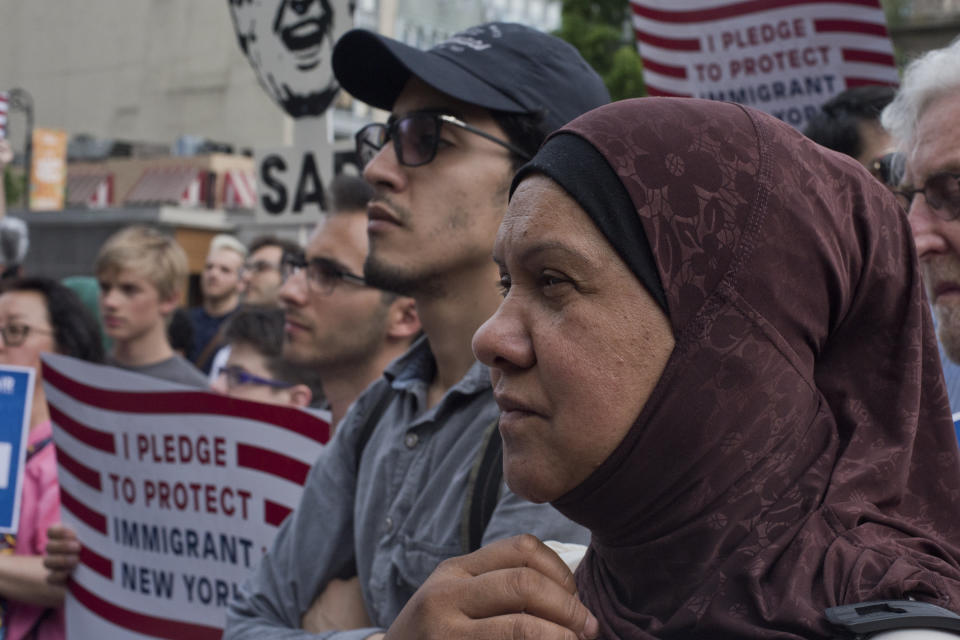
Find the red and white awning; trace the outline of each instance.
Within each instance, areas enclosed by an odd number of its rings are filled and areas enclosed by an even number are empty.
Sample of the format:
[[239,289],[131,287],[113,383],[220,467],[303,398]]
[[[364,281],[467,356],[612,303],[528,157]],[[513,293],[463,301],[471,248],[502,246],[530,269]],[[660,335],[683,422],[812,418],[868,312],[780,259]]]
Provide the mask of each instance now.
[[174,167],[170,168],[147,168],[141,177],[125,198],[125,205],[160,205],[167,204],[196,207],[205,205],[207,193],[207,172],[197,167]]
[[233,169],[225,171],[222,195],[222,208],[231,209],[237,208],[248,209],[255,209],[257,195],[254,174],[252,170]]
[[113,204],[113,178],[112,174],[97,173],[99,174],[68,174],[66,198],[67,204],[72,207],[101,208],[108,207]]
[[9,93],[4,91],[5,92],[0,92],[0,139],[5,138],[6,136],[6,132],[7,116],[9,108]]

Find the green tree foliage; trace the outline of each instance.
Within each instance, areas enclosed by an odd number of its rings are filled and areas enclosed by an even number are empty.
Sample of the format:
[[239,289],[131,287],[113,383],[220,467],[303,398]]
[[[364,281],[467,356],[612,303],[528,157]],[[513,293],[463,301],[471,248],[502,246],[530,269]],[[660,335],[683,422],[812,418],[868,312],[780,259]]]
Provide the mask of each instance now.
[[563,0],[561,28],[555,34],[577,48],[586,61],[601,75],[613,100],[617,100],[646,95],[643,79],[642,63],[629,27],[629,6],[627,0]]
[[23,190],[22,176],[14,173],[11,167],[4,167],[3,174],[4,186],[6,205],[9,207],[20,203]]
[[884,10],[888,27],[893,28],[900,26],[906,22],[906,19],[912,9],[912,0],[881,0],[881,4]]

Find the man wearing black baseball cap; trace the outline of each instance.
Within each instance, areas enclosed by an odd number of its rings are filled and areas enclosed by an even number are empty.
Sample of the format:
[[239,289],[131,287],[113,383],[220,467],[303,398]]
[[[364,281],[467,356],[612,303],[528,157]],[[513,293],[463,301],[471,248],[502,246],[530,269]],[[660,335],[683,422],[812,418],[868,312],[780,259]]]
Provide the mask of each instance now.
[[[570,44],[519,24],[487,23],[462,32],[425,52],[368,31],[352,30],[342,37],[333,51],[333,69],[340,86],[360,100],[393,113],[386,124],[371,124],[357,132],[356,143],[365,178],[377,192],[368,209],[369,254],[363,271],[368,284],[415,298],[425,335],[355,402],[311,471],[300,506],[282,526],[274,544],[231,605],[225,639],[299,636],[291,630],[303,626],[325,638],[358,640],[375,636],[392,623],[405,603],[442,560],[474,550],[482,544],[521,533],[571,543],[586,543],[588,534],[547,505],[535,505],[518,498],[501,482],[497,417],[488,370],[472,356],[471,335],[499,307],[498,272],[490,257],[514,170],[531,157],[547,134],[579,115],[610,100],[602,81]],[[335,620],[344,588],[336,577],[350,575],[353,561],[371,625],[349,631]]]

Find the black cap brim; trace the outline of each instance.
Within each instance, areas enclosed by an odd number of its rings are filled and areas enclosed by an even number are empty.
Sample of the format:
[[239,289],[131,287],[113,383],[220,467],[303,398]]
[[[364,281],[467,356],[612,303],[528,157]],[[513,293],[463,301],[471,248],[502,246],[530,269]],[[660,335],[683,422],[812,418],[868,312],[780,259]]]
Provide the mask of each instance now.
[[343,89],[363,102],[384,110],[391,110],[397,98],[412,74],[428,85],[441,92],[466,103],[489,109],[524,114],[527,109],[451,60],[428,51],[422,51],[381,35],[361,29],[355,29],[344,34],[336,44],[331,58],[335,76]]

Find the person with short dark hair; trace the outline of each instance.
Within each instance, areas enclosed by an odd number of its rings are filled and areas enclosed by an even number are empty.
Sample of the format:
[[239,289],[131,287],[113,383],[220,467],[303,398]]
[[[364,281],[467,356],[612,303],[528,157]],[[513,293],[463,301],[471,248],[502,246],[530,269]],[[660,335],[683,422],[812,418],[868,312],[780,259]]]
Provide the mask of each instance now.
[[170,345],[174,352],[181,357],[185,358],[187,353],[192,346],[194,341],[193,326],[187,309],[179,306],[171,315],[167,327],[167,334]]
[[295,242],[270,235],[256,237],[247,247],[248,253],[243,268],[244,295],[242,299],[244,304],[253,305],[279,306],[278,294],[281,284],[281,262],[285,254],[299,254],[303,249]]
[[300,367],[313,367],[319,374],[331,413],[331,424],[336,427],[354,401],[369,385],[380,377],[387,366],[406,351],[421,329],[413,299],[368,286],[361,275],[368,248],[366,207],[371,190],[362,178],[340,174],[331,182],[332,206],[313,231],[301,256],[286,255],[283,267],[284,282],[278,294],[286,319],[283,353],[285,360]]
[[42,557],[46,544],[48,527],[60,519],[60,503],[56,461],[49,411],[46,400],[40,356],[46,352],[57,353],[94,362],[102,362],[103,354],[100,333],[96,322],[74,293],[48,277],[11,278],[0,284],[0,364],[32,368],[36,375],[32,403],[28,408],[30,431],[27,440],[26,464],[24,470],[18,530],[15,536],[5,536],[0,542],[0,618],[6,638],[36,638],[40,640],[57,640],[64,638],[63,598],[64,588],[47,583]]
[[821,106],[821,111],[810,119],[804,131],[805,135],[821,145],[854,158],[870,171],[881,182],[892,187],[897,186],[903,168],[901,159],[897,157],[890,135],[880,124],[880,117],[883,110],[894,98],[896,91],[894,87],[883,85],[868,85],[849,89],[835,96]]
[[339,174],[331,181],[329,189],[331,206],[332,211],[361,211],[365,212],[368,204],[375,194],[374,189],[362,177],[345,174]]
[[[529,503],[503,486],[498,474],[480,483],[494,491],[474,502],[471,472],[479,458],[497,460],[497,414],[487,368],[475,360],[469,344],[474,330],[495,310],[500,298],[489,256],[515,168],[532,155],[547,133],[610,98],[602,81],[570,44],[525,26],[498,22],[472,27],[425,52],[369,31],[353,30],[342,37],[334,48],[333,65],[337,80],[354,98],[392,113],[387,122],[369,124],[355,135],[364,177],[376,192],[367,209],[368,254],[361,273],[316,267],[316,288],[327,280],[379,288],[414,299],[425,333],[355,401],[310,472],[299,508],[283,523],[273,545],[229,607],[225,640],[271,637],[345,639],[379,637],[436,564],[480,544],[525,531],[566,542],[586,542],[587,532],[546,506]],[[364,611],[373,623],[353,632],[336,618],[345,609]],[[337,578],[352,574],[354,558],[359,593],[346,592]],[[299,330],[288,309],[288,333],[293,339]],[[484,516],[470,518],[468,503]]]
[[316,368],[291,362],[283,357],[284,323],[284,314],[281,309],[272,307],[242,307],[228,321],[224,330],[224,341],[230,348],[229,356],[211,388],[221,393],[254,401],[302,407],[322,405],[323,395],[320,375]]

